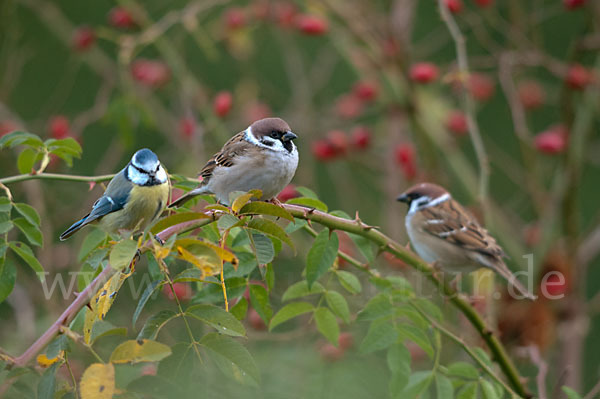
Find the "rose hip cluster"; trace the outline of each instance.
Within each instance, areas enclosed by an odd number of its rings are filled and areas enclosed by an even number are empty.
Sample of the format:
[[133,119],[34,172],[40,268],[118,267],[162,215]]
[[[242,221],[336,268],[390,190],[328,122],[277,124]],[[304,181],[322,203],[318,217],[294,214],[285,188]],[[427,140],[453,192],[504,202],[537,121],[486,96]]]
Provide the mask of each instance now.
[[292,28],[305,35],[310,36],[318,36],[326,34],[329,30],[329,24],[326,16],[309,13],[302,13],[293,2],[272,2],[265,0],[263,1],[256,1],[251,5],[245,8],[239,7],[231,7],[225,10],[223,14],[223,21],[226,31],[231,32],[243,29],[251,23],[258,22],[275,23],[278,27],[287,29]]
[[348,136],[344,131],[338,130],[332,130],[327,133],[325,138],[318,140],[312,142],[311,146],[312,152],[316,159],[324,162],[338,159],[348,154],[351,150],[358,151],[362,151],[368,148],[370,144],[372,135],[369,129],[364,126],[357,126]]

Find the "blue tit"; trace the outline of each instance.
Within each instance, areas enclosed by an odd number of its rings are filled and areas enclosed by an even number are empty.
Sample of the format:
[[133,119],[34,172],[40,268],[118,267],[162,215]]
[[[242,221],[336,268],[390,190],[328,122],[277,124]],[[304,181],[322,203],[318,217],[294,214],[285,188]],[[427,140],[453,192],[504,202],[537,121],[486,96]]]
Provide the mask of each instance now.
[[95,223],[103,230],[109,233],[115,233],[122,229],[134,232],[142,231],[152,223],[163,211],[168,201],[170,190],[170,185],[168,177],[157,156],[150,149],[141,149],[134,154],[130,161],[109,183],[103,195],[93,205],[91,212],[75,223],[60,235],[60,241],[65,240],[83,227],[91,223]]

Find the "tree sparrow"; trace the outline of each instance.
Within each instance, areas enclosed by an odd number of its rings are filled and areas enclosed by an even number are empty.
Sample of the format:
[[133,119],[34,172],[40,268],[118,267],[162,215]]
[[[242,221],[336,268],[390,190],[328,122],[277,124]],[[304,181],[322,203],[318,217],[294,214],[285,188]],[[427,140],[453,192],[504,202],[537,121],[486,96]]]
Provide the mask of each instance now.
[[229,204],[229,193],[236,191],[248,191],[259,188],[262,192],[262,199],[268,200],[277,196],[281,190],[289,184],[295,173],[298,163],[298,150],[292,141],[298,137],[291,130],[288,124],[280,118],[265,118],[255,122],[245,130],[232,137],[207,163],[199,174],[203,179],[199,186],[172,203],[169,207],[174,207],[182,204],[195,196],[205,194],[214,194],[220,203]]
[[443,188],[437,185],[429,183],[422,183],[413,186],[400,195],[397,200],[409,204],[409,210],[405,220],[405,224],[410,241],[416,252],[424,261],[438,263],[445,270],[455,272],[471,272],[483,267],[489,268],[500,275],[516,288],[526,298],[534,300],[536,297],[527,290],[510,271],[502,259],[505,255],[501,247],[497,244],[495,239]]

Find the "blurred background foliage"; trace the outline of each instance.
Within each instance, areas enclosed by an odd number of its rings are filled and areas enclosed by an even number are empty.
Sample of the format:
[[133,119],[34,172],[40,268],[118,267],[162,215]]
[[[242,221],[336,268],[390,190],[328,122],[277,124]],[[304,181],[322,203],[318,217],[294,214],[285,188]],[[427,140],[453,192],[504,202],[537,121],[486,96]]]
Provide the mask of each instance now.
[[[510,254],[513,270],[527,267],[523,255],[533,253],[536,286],[548,271],[561,271],[567,280],[546,288],[566,297],[529,304],[503,302],[495,306],[502,338],[514,346],[537,344],[553,379],[587,392],[599,380],[600,291],[598,188],[600,160],[598,54],[600,47],[600,5],[597,1],[567,0],[445,0],[465,37],[472,76],[464,76],[457,72],[455,45],[433,0],[358,1],[153,1],[3,0],[0,4],[0,135],[19,128],[47,138],[74,137],[82,146],[84,155],[69,167],[53,158],[46,171],[91,176],[117,172],[141,146],[153,149],[170,172],[192,177],[227,139],[257,119],[270,115],[283,117],[299,136],[300,166],[292,184],[312,188],[331,209],[340,209],[352,215],[359,209],[362,219],[404,243],[404,209],[394,198],[412,182],[427,180],[443,184],[485,222]],[[247,322],[253,330],[248,345],[263,374],[262,389],[252,393],[213,374],[198,375],[191,392],[217,395],[259,397],[383,397],[387,395],[385,358],[360,355],[352,348],[333,352],[312,330],[300,325],[280,333],[267,334],[260,320],[250,312]],[[77,254],[85,235],[60,244],[57,235],[88,208],[101,192],[98,186],[56,181],[31,181],[9,186],[17,201],[29,203],[41,214],[45,245],[35,253],[50,274],[78,271]],[[0,304],[0,343],[13,354],[23,350],[69,302],[57,297],[45,302],[34,274],[19,266],[17,284],[6,302]],[[476,100],[476,117],[490,165],[489,194],[482,209],[477,177],[482,171],[470,141],[460,97],[465,88]],[[272,296],[275,303],[291,282],[299,281],[304,259],[286,251],[276,260],[277,280]],[[16,174],[17,151],[3,150],[0,162],[1,178]],[[110,317],[123,324],[136,306],[124,294]],[[371,266],[386,274],[402,272],[403,266],[380,255]],[[364,336],[364,326],[347,326],[350,336]],[[523,355],[521,365],[531,377],[537,371]],[[130,367],[123,375],[153,371]],[[354,253],[357,249],[342,240],[341,248]],[[363,304],[370,296],[367,290],[356,301]],[[422,355],[415,349],[412,360],[418,365]],[[175,323],[168,334],[181,334]],[[297,252],[306,253],[308,241]],[[166,294],[155,301],[170,301]]]

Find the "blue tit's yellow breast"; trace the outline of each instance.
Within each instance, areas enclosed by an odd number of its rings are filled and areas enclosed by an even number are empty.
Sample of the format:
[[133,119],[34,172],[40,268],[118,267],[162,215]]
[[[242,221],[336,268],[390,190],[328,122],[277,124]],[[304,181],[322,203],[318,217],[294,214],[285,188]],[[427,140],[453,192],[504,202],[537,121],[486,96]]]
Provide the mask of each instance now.
[[160,185],[148,186],[143,186],[133,185],[126,204],[123,209],[105,216],[100,222],[100,227],[111,233],[117,232],[120,230],[132,230],[139,231],[144,229],[160,216],[162,212],[166,207],[169,195],[169,183],[167,182]]

